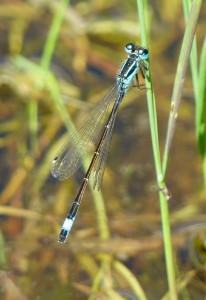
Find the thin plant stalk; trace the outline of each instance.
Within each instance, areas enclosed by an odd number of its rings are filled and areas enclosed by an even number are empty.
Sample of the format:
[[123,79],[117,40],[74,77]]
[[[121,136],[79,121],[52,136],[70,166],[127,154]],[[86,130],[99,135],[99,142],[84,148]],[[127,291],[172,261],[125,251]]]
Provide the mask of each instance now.
[[198,77],[199,81],[198,88],[198,100],[196,103],[196,132],[199,149],[201,155],[203,160],[203,162],[202,166],[203,170],[204,185],[206,188],[206,79],[205,81],[206,75],[206,36],[202,47],[202,49],[200,59],[199,75]]
[[114,269],[115,270],[125,278],[128,282],[134,293],[137,297],[137,299],[142,300],[147,300],[147,298],[140,284],[135,277],[131,272],[125,265],[120,262],[116,260],[114,260],[112,265]]
[[180,102],[182,96],[184,83],[186,74],[187,67],[192,46],[199,14],[202,2],[202,0],[194,0],[191,7],[189,16],[187,22],[186,28],[180,53],[174,85],[171,102],[171,108],[167,131],[165,148],[163,158],[163,173],[165,177],[166,171],[168,163],[169,153],[170,150],[175,128]]
[[[192,78],[194,94],[195,98],[195,123],[196,135],[199,151],[202,157],[203,178],[204,182],[204,186],[206,187],[206,169],[205,165],[206,159],[206,142],[205,144],[206,136],[206,119],[205,115],[206,107],[205,109],[206,90],[205,86],[206,86],[205,82],[206,74],[206,59],[205,43],[203,44],[202,51],[199,64],[199,70],[198,70],[197,47],[196,40],[196,36],[194,36],[190,57],[190,66]],[[184,10],[185,20],[187,22],[191,5],[191,0],[183,0],[183,6]]]
[[[194,94],[196,103],[198,100],[198,64],[197,53],[197,49],[196,36],[194,36],[193,40],[192,47],[190,55],[190,66],[192,78]],[[192,2],[190,1],[192,0],[183,0],[183,9],[184,13],[185,23],[187,23],[189,16],[190,11]]]
[[[169,288],[170,298],[174,300],[177,299],[177,292],[176,288],[175,275],[173,254],[172,247],[171,232],[169,218],[169,212],[167,198],[167,193],[162,193],[161,191],[166,191],[166,187],[162,170],[161,160],[159,147],[158,134],[157,120],[156,111],[155,99],[152,87],[152,80],[150,74],[147,81],[146,79],[147,97],[148,107],[149,119],[151,134],[152,143],[154,158],[157,180],[158,186],[160,189],[159,196],[160,200],[160,204],[162,224],[164,245],[164,249],[166,262],[167,277]],[[145,11],[147,10],[147,6],[145,5],[143,0],[137,0],[138,14],[140,23],[141,33],[141,37],[143,45],[146,46],[147,44],[147,40],[145,20]]]
[[59,34],[63,20],[64,20],[64,16],[69,3],[69,0],[61,0],[58,4],[57,10],[51,25],[49,31],[45,45],[42,56],[41,63],[42,68],[46,71],[49,69],[53,55],[56,45]]

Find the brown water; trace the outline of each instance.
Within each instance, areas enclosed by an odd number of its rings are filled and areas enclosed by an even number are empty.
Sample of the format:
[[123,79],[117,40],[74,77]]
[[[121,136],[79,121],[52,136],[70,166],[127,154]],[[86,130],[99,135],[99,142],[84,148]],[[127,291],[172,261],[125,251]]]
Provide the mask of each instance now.
[[[145,90],[137,91],[134,87],[129,91],[121,106],[116,123],[102,189],[111,237],[109,241],[100,239],[97,226],[97,217],[90,190],[86,191],[81,207],[67,243],[63,245],[57,243],[60,227],[77,191],[83,176],[83,169],[72,178],[62,182],[55,181],[50,174],[51,161],[62,142],[62,137],[66,130],[58,110],[53,101],[50,86],[41,87],[41,69],[36,69],[22,61],[17,60],[17,54],[22,56],[30,62],[39,64],[52,18],[56,8],[54,4],[44,4],[20,1],[3,1],[0,5],[0,33],[1,37],[0,58],[0,99],[1,103],[0,146],[1,164],[0,171],[1,181],[0,216],[1,225],[0,280],[1,284],[0,299],[55,299],[86,299],[91,292],[92,283],[99,270],[103,253],[121,262],[137,277],[148,299],[160,299],[167,291],[167,286],[161,227],[160,213],[151,143]],[[137,29],[135,8],[128,2],[121,1],[102,4],[98,2],[73,2],[71,7],[67,10],[55,51],[51,68],[56,78],[66,110],[77,124],[82,121],[87,111],[97,103],[114,82],[118,68],[125,56],[123,48],[126,43],[135,40]],[[170,156],[167,174],[167,185],[172,195],[170,202],[171,221],[176,268],[180,274],[189,284],[181,291],[180,299],[203,299],[205,294],[205,216],[206,210],[201,159],[197,149],[195,137],[195,109],[191,77],[188,71],[176,130]],[[170,3],[169,9],[166,1],[161,6],[151,3],[151,15],[152,29],[150,41],[150,64],[156,98],[160,145],[163,152],[173,84],[178,57],[184,32],[184,22],[180,5]],[[114,267],[110,273],[106,268],[104,275],[123,299],[136,299],[127,281]],[[201,48],[205,32],[205,20],[206,12],[204,3],[197,32],[197,45]],[[108,294],[109,288],[104,281],[98,295],[99,299],[114,299]],[[102,22],[110,19],[110,24]],[[124,20],[130,22],[125,25]]]

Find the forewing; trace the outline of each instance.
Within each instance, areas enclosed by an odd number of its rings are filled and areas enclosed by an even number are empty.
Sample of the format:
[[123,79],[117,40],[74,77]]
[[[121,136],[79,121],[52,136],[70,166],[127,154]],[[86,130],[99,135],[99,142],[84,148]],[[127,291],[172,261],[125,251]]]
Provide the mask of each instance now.
[[83,122],[79,129],[75,130],[68,140],[59,151],[53,160],[52,165],[51,172],[53,176],[61,180],[63,180],[71,176],[78,170],[82,163],[82,159],[88,156],[89,154],[94,152],[97,144],[100,138],[102,132],[104,128],[105,119],[109,105],[115,99],[117,88],[115,85],[107,94],[100,103],[91,113],[87,119]]

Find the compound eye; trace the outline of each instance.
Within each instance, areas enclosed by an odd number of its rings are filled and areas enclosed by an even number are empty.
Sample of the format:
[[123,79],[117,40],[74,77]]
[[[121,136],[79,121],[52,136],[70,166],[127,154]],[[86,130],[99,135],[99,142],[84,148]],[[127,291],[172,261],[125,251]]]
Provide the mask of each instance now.
[[125,47],[125,49],[126,53],[130,54],[133,53],[136,49],[136,48],[135,44],[131,43],[128,43]]
[[148,49],[144,48],[140,48],[138,52],[138,53],[141,58],[141,59],[145,60],[149,58],[149,53]]

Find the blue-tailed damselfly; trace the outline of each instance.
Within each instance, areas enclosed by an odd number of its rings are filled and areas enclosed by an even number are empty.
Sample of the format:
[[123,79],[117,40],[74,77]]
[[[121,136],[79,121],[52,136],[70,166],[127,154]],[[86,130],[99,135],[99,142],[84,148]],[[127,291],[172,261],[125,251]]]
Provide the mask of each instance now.
[[[133,84],[134,79],[136,79],[136,87],[140,88],[138,77],[139,70],[144,78],[149,65],[147,61],[149,57],[149,53],[148,49],[136,45],[132,43],[128,43],[125,47],[125,51],[128,53],[128,57],[123,63],[117,75],[116,83],[103,99],[91,113],[86,121],[74,132],[56,155],[52,163],[52,175],[60,180],[64,180],[74,174],[80,167],[83,159],[91,153],[94,152],[93,157],[77,194],[70,210],[63,224],[59,237],[59,242],[65,242],[74,222],[87,184],[93,168],[94,170],[94,181],[93,188],[97,188],[99,190],[101,185],[110,144],[111,143],[112,133],[117,113],[118,108],[129,87]],[[114,103],[106,122],[105,119],[110,104]]]

